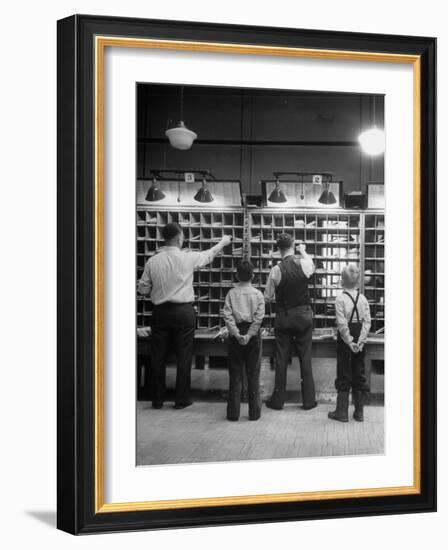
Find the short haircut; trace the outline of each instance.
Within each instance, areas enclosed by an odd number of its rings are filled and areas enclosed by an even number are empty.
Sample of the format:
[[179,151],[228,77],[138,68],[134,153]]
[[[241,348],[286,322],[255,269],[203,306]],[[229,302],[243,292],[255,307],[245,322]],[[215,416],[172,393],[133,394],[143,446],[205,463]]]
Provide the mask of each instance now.
[[247,260],[242,260],[237,263],[236,270],[237,268],[237,274],[239,281],[244,282],[248,282],[252,279],[254,271],[254,268],[251,262]]
[[163,239],[167,242],[170,242],[180,234],[182,233],[182,230],[180,226],[176,223],[168,223],[167,225],[163,227],[161,231]]
[[293,239],[292,235],[291,235],[287,233],[283,233],[278,236],[276,243],[277,243],[277,247],[281,250],[286,250],[292,248],[294,243],[294,239]]
[[352,287],[356,286],[359,281],[360,275],[360,269],[355,263],[351,263],[346,266],[344,266],[341,272],[342,286],[347,287],[345,286]]

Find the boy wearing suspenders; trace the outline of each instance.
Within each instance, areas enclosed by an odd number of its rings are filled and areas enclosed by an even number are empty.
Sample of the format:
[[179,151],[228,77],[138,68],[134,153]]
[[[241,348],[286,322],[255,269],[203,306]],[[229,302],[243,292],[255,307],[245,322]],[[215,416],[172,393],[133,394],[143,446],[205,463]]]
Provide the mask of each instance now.
[[336,320],[338,330],[337,345],[337,376],[335,385],[338,392],[336,410],[328,413],[328,418],[342,422],[348,422],[349,392],[351,387],[355,409],[353,416],[356,421],[363,422],[364,393],[370,390],[366,376],[364,363],[365,353],[365,346],[371,323],[369,304],[365,296],[361,294],[358,288],[360,273],[358,265],[350,264],[341,271],[341,276],[343,291],[335,300]]

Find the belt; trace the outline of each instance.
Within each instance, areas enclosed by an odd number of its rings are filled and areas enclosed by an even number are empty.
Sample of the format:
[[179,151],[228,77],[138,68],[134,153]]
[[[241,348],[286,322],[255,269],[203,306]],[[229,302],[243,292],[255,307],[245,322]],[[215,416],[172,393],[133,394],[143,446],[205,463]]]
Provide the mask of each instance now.
[[169,307],[176,306],[174,307],[185,306],[194,306],[194,302],[171,302],[167,301],[160,304],[155,305],[154,308]]

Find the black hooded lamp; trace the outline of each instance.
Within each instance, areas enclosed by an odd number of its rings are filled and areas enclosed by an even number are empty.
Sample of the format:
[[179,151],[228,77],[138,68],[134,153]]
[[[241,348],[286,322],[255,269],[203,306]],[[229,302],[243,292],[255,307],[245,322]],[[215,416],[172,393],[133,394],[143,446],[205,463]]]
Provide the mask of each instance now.
[[318,200],[318,202],[322,204],[327,205],[335,204],[337,201],[332,191],[330,191],[329,187],[329,183],[324,183],[324,188]]
[[165,195],[157,185],[157,178],[154,177],[146,195],[145,200],[151,202],[155,202],[161,200],[166,197],[165,196]]
[[281,191],[280,184],[278,177],[276,180],[274,189],[273,189],[268,198],[268,201],[276,203],[282,203],[287,202],[287,198],[282,190]]
[[330,185],[332,180],[331,174],[322,174],[322,181],[323,189],[321,194],[318,200],[318,202],[322,204],[327,205],[335,204],[337,201],[334,194],[330,189]]
[[207,186],[205,178],[202,181],[202,185],[197,192],[194,197],[195,200],[202,203],[209,203],[214,201],[214,198]]

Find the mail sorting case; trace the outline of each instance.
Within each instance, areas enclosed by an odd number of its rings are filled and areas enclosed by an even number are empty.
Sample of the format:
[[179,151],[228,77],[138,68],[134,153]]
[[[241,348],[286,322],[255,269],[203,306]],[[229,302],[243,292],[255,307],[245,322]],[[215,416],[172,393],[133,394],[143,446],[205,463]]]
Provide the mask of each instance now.
[[[337,209],[325,211],[297,209],[280,212],[276,209],[249,209],[248,218],[248,235],[250,256],[256,268],[257,284],[260,289],[264,289],[271,269],[279,260],[279,255],[275,248],[275,241],[281,233],[285,232],[294,236],[296,244],[300,241],[306,244],[307,253],[313,258],[316,269],[310,280],[309,288],[314,317],[314,330],[323,330],[335,327],[335,297],[341,290],[341,282],[340,275],[342,268],[350,263],[356,263],[361,271],[360,290],[365,293],[371,307],[372,319],[371,332],[382,332],[384,328],[384,212],[366,212]],[[275,306],[267,307],[265,326],[272,328],[275,316]]]
[[[178,222],[183,229],[187,246],[193,250],[205,250],[217,243],[225,233],[233,236],[233,242],[210,265],[198,270],[194,276],[195,305],[198,313],[197,328],[212,332],[223,326],[222,309],[227,292],[235,282],[234,276],[237,262],[247,253],[255,267],[255,285],[264,291],[270,268],[278,262],[279,256],[275,249],[275,240],[281,232],[293,234],[296,241],[303,241],[315,263],[316,270],[310,281],[309,287],[314,315],[314,328],[325,330],[335,327],[334,300],[340,290],[340,273],[344,265],[353,262],[360,266],[361,274],[360,288],[370,303],[372,319],[371,332],[382,332],[384,328],[384,213],[379,211],[351,211],[339,209],[321,211],[299,210],[278,211],[265,208],[255,209],[222,209],[218,211],[201,207],[193,209],[152,207],[140,206],[137,212],[137,278],[141,276],[145,263],[163,244],[161,228],[169,222]],[[149,326],[152,306],[148,297],[137,296],[137,326]],[[268,306],[264,326],[272,329],[276,308]]]
[[[237,262],[242,259],[245,240],[245,213],[243,209],[233,209],[207,210],[203,208],[191,209],[157,209],[146,207],[139,207],[137,211],[137,277],[140,278],[147,260],[164,244],[160,229],[168,223],[176,222],[183,228],[185,239],[185,246],[194,251],[206,250],[218,243],[224,234],[232,235],[232,243],[208,265],[194,272],[195,305],[197,313],[197,328],[210,331],[217,330],[223,326],[222,310],[227,292],[235,282],[234,276]],[[148,296],[137,296],[137,326],[149,326],[152,306]]]

